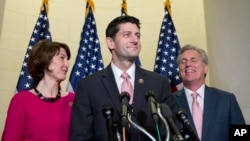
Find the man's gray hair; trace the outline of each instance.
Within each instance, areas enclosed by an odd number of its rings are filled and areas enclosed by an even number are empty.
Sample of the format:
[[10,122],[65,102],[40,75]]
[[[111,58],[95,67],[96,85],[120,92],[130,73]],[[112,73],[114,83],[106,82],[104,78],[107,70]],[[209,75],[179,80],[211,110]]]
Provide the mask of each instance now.
[[203,61],[207,66],[208,64],[208,57],[205,51],[201,48],[199,48],[193,45],[189,44],[185,45],[180,49],[179,54],[177,58],[177,62],[179,66],[181,60],[180,59],[181,53],[182,55],[185,51],[189,50],[193,50],[197,51],[200,55]]

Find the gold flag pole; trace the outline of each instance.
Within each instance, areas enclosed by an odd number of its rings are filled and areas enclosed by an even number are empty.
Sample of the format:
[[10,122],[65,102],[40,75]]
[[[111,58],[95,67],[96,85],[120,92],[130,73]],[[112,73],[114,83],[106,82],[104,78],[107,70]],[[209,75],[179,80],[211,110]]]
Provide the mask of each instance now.
[[127,6],[126,0],[123,0],[122,5],[121,3],[122,10],[122,14],[128,15]]
[[170,0],[166,0],[165,3],[165,11],[168,11],[169,14],[172,18],[172,14],[171,7]]
[[85,0],[87,1],[87,5],[85,14],[85,18],[89,13],[89,9],[91,8],[94,13],[95,9],[95,6],[93,1],[91,0]]
[[40,11],[42,11],[43,6],[45,6],[45,10],[48,15],[49,7],[49,2],[48,1],[50,0],[43,0],[42,2],[42,6],[40,7]]

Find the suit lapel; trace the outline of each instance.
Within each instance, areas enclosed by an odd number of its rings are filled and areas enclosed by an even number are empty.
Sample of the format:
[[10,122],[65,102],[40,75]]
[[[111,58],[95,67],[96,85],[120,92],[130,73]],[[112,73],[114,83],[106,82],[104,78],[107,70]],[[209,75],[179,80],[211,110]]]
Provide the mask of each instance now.
[[184,89],[183,89],[177,93],[177,98],[178,96],[177,100],[178,106],[184,109],[185,110],[188,117],[189,121],[191,124],[193,128],[194,129],[195,129],[194,122],[192,118],[192,115],[190,110],[189,107],[187,100],[187,99]]
[[[110,98],[112,102],[112,104],[119,114],[119,111],[121,111],[121,107],[120,96],[118,88],[114,77],[113,72],[111,68],[111,65],[109,64],[102,74],[102,81],[103,83],[106,88],[108,95]],[[144,80],[145,74],[140,67],[136,67],[135,75],[134,90],[134,101],[136,101],[137,102],[132,104],[135,110],[136,109],[141,105],[142,98],[145,98],[145,89]]]
[[209,131],[209,127],[211,124],[211,120],[213,119],[213,115],[215,115],[214,111],[215,113],[217,98],[216,100],[215,95],[213,92],[212,93],[210,88],[206,86],[205,89],[204,105],[203,114],[203,121],[202,136],[202,140],[204,140],[206,136],[206,135]]
[[[103,72],[102,77],[102,81],[107,91],[107,93],[110,98],[112,102],[112,106],[114,106],[114,108],[118,113],[121,111],[121,107],[120,96],[118,88],[114,77],[111,67],[110,63],[105,69]],[[137,101],[132,104],[133,105],[133,109],[139,109],[143,98],[145,99],[145,78],[146,74],[142,70],[140,67],[136,67],[134,85],[134,101]]]
[[145,72],[144,74],[142,70],[141,72],[141,68],[137,67],[136,68],[135,74],[134,87],[134,101],[132,105],[133,105],[134,109],[138,109],[141,104],[142,100],[143,97],[145,100],[145,81],[144,76],[145,78]]
[[102,81],[107,91],[107,93],[111,100],[112,104],[112,105],[117,112],[121,111],[121,107],[120,96],[118,88],[114,77],[113,72],[111,68],[111,67],[110,63],[104,71],[102,75]]

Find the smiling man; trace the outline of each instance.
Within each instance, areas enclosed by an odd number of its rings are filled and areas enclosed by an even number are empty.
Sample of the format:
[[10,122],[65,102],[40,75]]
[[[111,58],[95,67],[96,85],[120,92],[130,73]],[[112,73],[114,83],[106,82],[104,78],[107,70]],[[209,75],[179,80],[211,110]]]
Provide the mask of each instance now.
[[[74,102],[73,107],[71,133],[70,141],[113,141],[122,137],[124,141],[152,141],[147,135],[140,131],[130,123],[124,122],[123,117],[127,118],[126,114],[130,113],[132,121],[146,130],[151,135],[156,138],[157,129],[146,98],[146,94],[150,91],[155,93],[155,101],[162,104],[163,103],[168,105],[173,111],[176,107],[176,102],[174,101],[174,97],[171,93],[169,82],[167,78],[157,73],[147,70],[135,65],[135,60],[139,55],[141,48],[140,20],[132,16],[120,16],[113,19],[108,25],[106,29],[106,44],[111,54],[111,62],[102,70],[86,77],[79,81],[76,93],[76,99]],[[113,124],[106,124],[105,115],[103,116],[102,110],[111,109],[110,107],[113,107],[113,116],[109,121],[113,118]],[[123,94],[126,90],[130,96],[129,106],[124,105],[122,101]],[[159,123],[159,130],[160,136],[157,138],[164,139],[166,134],[163,124]],[[130,107],[127,113],[123,107]]]
[[[181,78],[183,82],[184,88],[174,94],[177,100],[179,108],[184,109],[194,130],[196,131],[197,135],[201,141],[229,141],[229,130],[230,125],[246,124],[244,118],[238,103],[234,94],[232,93],[217,89],[217,88],[210,87],[205,84],[205,80],[208,69],[208,58],[206,52],[202,49],[192,45],[186,45],[181,48],[177,61]],[[185,134],[185,128],[184,131]]]

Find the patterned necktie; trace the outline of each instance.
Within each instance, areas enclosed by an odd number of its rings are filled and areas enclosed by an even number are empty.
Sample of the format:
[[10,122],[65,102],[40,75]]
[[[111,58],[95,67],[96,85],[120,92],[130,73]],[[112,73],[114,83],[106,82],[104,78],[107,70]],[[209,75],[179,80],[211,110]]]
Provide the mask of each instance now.
[[128,92],[130,96],[130,100],[129,103],[132,104],[133,98],[133,90],[134,92],[133,87],[130,81],[129,80],[130,76],[125,72],[120,76],[125,80],[123,80],[121,88],[121,92],[125,92],[124,91]]
[[192,115],[195,125],[198,136],[200,139],[201,141],[202,129],[202,124],[203,116],[201,108],[197,100],[197,98],[199,94],[195,92],[191,95],[193,96],[192,109]]

